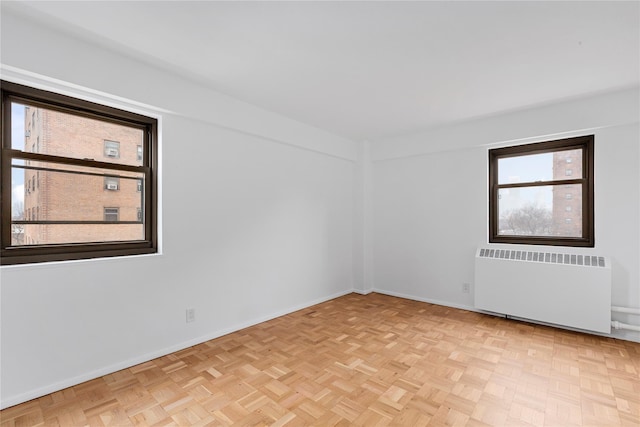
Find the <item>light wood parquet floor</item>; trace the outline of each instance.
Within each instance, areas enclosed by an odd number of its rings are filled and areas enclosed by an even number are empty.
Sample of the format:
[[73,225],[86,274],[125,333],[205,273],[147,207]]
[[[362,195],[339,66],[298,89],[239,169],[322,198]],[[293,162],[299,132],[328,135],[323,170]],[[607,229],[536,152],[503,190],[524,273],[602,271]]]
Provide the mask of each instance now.
[[481,314],[377,294],[366,295],[350,294],[187,349],[0,411],[1,426],[91,426],[166,425],[189,426],[219,425],[250,426],[270,425],[277,426],[421,426],[636,426],[640,425],[640,344],[528,324]]

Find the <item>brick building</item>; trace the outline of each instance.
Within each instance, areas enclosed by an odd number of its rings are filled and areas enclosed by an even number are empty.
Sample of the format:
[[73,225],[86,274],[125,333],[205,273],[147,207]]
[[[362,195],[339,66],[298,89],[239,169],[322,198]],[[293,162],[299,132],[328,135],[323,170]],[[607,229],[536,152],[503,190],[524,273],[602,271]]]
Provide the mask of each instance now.
[[[24,220],[55,222],[43,224],[24,224],[23,236],[16,235],[25,245],[130,240],[144,239],[142,204],[143,186],[139,176],[134,173],[115,171],[112,176],[83,166],[67,166],[31,160],[26,160],[24,172]],[[25,151],[137,166],[142,164],[143,130],[52,110],[25,106]],[[65,221],[80,221],[85,223],[65,223]],[[128,221],[139,222],[121,224]]]
[[[552,229],[554,235],[572,237],[582,237],[582,200],[581,185],[563,185],[555,186],[553,190],[553,220]],[[582,150],[559,151],[553,154],[553,180],[579,178],[582,176]]]

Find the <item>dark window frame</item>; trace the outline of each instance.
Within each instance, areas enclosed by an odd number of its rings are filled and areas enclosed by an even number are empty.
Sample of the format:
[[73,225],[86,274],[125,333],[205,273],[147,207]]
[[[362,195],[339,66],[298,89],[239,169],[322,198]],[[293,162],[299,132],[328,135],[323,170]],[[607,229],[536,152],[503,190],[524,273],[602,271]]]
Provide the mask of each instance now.
[[[594,135],[582,136],[515,146],[492,149],[488,151],[489,159],[489,243],[523,244],[578,247],[595,247],[594,206]],[[498,223],[499,219],[498,198],[499,190],[505,188],[570,185],[568,184],[582,184],[582,237],[499,235]],[[556,180],[505,184],[498,184],[498,160],[504,158],[571,150],[574,149],[582,149],[582,176]]]
[[[24,264],[147,254],[158,253],[157,203],[158,197],[158,160],[157,119],[119,109],[2,80],[0,84],[0,118],[2,125],[0,152],[1,171],[0,200],[0,265]],[[26,221],[11,221],[11,172],[13,159],[17,159],[50,162],[111,170],[133,171],[143,173],[144,227],[144,239],[132,241],[102,242],[12,246],[11,241],[12,224],[18,224]],[[11,102],[22,103],[122,125],[137,127],[143,130],[144,140],[142,166],[134,166],[98,161],[91,159],[80,159],[40,153],[32,153],[13,149],[11,138]],[[69,223],[106,223],[102,221],[72,221]],[[42,224],[48,221],[32,222]],[[130,222],[115,222],[117,224]]]

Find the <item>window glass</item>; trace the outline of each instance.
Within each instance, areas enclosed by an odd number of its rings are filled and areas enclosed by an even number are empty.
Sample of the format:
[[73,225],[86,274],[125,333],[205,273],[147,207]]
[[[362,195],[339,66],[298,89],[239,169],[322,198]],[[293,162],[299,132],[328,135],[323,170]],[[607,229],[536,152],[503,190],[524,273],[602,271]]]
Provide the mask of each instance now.
[[157,148],[155,119],[60,95],[2,81],[3,127],[11,131],[2,134],[1,156],[6,167],[1,170],[3,203],[0,210],[1,264],[12,264],[126,255],[157,252],[156,202]]
[[[117,235],[137,236],[137,238],[131,240],[138,242],[144,241],[145,237],[144,228],[143,224],[134,224],[118,222],[114,222],[107,228],[96,227],[92,224],[56,224],[45,227],[39,224],[13,224],[14,229],[12,233],[12,244],[16,246],[25,246],[25,249],[43,244],[56,245],[89,243],[94,244],[98,242],[114,243],[119,242]],[[26,240],[25,235],[29,237]]]
[[489,150],[489,185],[490,189],[489,212],[489,241],[493,243],[507,243],[582,246],[592,247],[594,243],[593,202],[593,135]]
[[104,208],[104,221],[111,222],[118,222],[119,220],[119,208]]
[[[144,130],[138,127],[127,126],[110,122],[67,113],[56,110],[19,103],[12,103],[12,149],[80,159],[89,159],[105,162],[112,162],[129,165],[142,165],[142,156],[138,155],[144,135]],[[37,126],[29,126],[31,120],[38,120],[42,122]],[[40,119],[29,119],[35,116],[35,111],[39,112]],[[32,116],[28,115],[27,111],[33,111]],[[25,123],[25,116],[29,121]]]
[[[582,218],[582,206],[580,198],[574,199],[568,199],[563,195],[568,189],[554,186],[538,186],[534,187],[520,187],[499,189],[498,205],[499,213],[499,220],[498,235],[582,237],[582,229],[578,227],[566,227],[566,219],[568,214],[580,225]],[[581,184],[570,185],[570,190],[581,196]]]
[[[498,159],[498,168],[499,174],[498,183],[500,184],[547,181],[562,179],[572,179],[572,170],[576,169],[577,174],[581,173],[580,168],[582,161],[582,149],[560,151],[545,153],[502,158]],[[573,163],[568,165],[565,163]]]

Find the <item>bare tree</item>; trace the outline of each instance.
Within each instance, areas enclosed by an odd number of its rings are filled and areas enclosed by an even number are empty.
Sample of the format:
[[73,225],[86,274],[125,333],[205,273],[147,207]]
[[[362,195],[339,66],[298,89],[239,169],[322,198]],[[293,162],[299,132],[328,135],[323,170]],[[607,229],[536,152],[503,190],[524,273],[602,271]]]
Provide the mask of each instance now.
[[15,219],[24,219],[24,202],[20,200],[14,200],[12,204],[12,218]]
[[501,218],[501,223],[505,229],[509,229],[514,235],[550,235],[552,231],[552,214],[551,210],[545,208],[532,203],[519,208],[509,211]]

